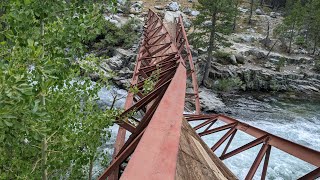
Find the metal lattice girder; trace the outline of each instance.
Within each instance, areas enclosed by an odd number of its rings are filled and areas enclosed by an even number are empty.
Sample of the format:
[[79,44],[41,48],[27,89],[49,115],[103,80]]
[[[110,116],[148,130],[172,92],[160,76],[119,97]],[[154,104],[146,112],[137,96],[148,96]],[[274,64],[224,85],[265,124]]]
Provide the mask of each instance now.
[[180,16],[177,21],[176,43],[179,52],[183,58],[186,63],[187,67],[187,79],[190,75],[191,77],[192,87],[193,93],[191,94],[186,94],[191,96],[194,100],[195,108],[196,112],[194,113],[199,114],[200,114],[200,102],[198,92],[198,87],[196,74],[194,65],[191,52],[186,33],[184,27],[182,17]]
[[[263,158],[264,160],[261,179],[265,179],[271,151],[272,147],[277,148],[302,160],[319,167],[299,179],[314,179],[320,176],[320,152],[297,144],[226,116],[217,114],[206,114],[200,115],[200,107],[197,81],[192,57],[185,30],[182,21],[182,16],[177,19],[174,37],[173,39],[160,19],[154,12],[150,10],[144,28],[143,39],[141,43],[131,83],[131,88],[136,88],[137,92],[129,92],[125,104],[125,110],[116,121],[120,126],[116,140],[115,149],[112,162],[99,179],[119,179],[121,174],[121,179],[175,179],[176,170],[176,166],[183,113],[186,101],[192,99],[195,105],[195,114],[183,115],[187,121],[205,121],[194,127],[194,131],[204,127],[206,129],[199,133],[199,137],[211,134],[225,130],[228,131],[210,148],[213,152],[228,140],[220,157],[221,160],[229,158],[260,144],[262,145],[247,175],[246,179],[252,179]],[[256,139],[228,153],[228,149],[238,131],[244,132],[256,138]],[[157,77],[153,90],[147,93],[143,85],[157,72]],[[193,92],[186,93],[186,80],[191,77]],[[224,121],[226,125],[211,129],[211,128],[216,121]],[[125,141],[125,134],[127,130],[132,133],[127,141]],[[141,119],[134,116],[135,113],[140,113]]]
[[[153,12],[149,10],[148,19],[144,27],[144,35],[143,40],[140,46],[137,62],[131,84],[132,89],[135,87],[139,91],[134,93],[130,92],[127,98],[126,109],[120,116],[116,122],[123,128],[119,130],[120,137],[118,133],[117,139],[122,143],[116,143],[114,155],[114,159],[108,169],[103,173],[99,179],[105,179],[107,176],[110,179],[119,179],[119,170],[125,171],[121,177],[125,176],[132,165],[143,161],[139,160],[135,160],[135,156],[139,156],[139,151],[133,154],[135,148],[144,147],[143,142],[147,141],[151,135],[142,135],[141,133],[145,131],[145,134],[156,133],[158,128],[149,124],[160,123],[159,117],[162,112],[168,109],[164,107],[168,102],[167,98],[174,103],[178,103],[179,97],[181,102],[174,106],[176,110],[170,109],[172,113],[165,113],[170,117],[178,118],[177,122],[182,121],[183,112],[183,108],[179,108],[179,104],[183,107],[185,94],[178,93],[180,96],[169,97],[181,87],[185,86],[186,74],[183,60],[180,55],[170,36],[159,17]],[[144,84],[154,73],[158,73],[154,88],[151,92],[144,92]],[[173,133],[176,135],[172,137],[173,141],[179,141],[179,123]],[[128,140],[124,143],[124,133],[120,132],[125,129],[132,133]],[[142,112],[143,118],[139,120],[131,116],[136,112]],[[158,131],[158,138],[163,137],[169,132]],[[167,123],[162,123],[172,129],[172,123],[166,118]],[[174,151],[167,152],[166,156],[170,155],[175,156],[174,149],[170,149]],[[127,167],[122,164],[129,159]],[[176,152],[178,149],[178,143],[176,143]],[[174,163],[174,158],[169,161]],[[148,154],[152,155],[150,149]],[[180,119],[176,113],[180,114]],[[142,157],[146,157],[145,153]],[[165,166],[163,170],[166,171]],[[171,141],[165,141],[169,143]],[[158,146],[164,146],[160,144]]]
[[[302,177],[299,179],[314,179],[320,176],[320,152],[298,144],[269,133],[260,129],[234,119],[224,115],[212,114],[213,115],[206,114],[202,115],[185,115],[185,118],[189,121],[205,121],[194,127],[195,130],[199,129],[202,127],[208,126],[205,130],[199,133],[198,132],[199,136],[203,136],[208,135],[225,130],[228,130],[218,141],[215,145],[211,148],[213,152],[218,148],[229,138],[229,140],[224,149],[222,154],[219,159],[223,160],[229,158],[237,154],[247,150],[260,144],[264,144],[263,145],[260,150],[247,175],[246,179],[252,179],[264,156],[265,158],[261,179],[265,179],[270,155],[271,148],[274,147],[279,149],[293,156],[311,164],[318,168]],[[233,139],[238,129],[256,138],[258,138],[232,151],[226,152]],[[210,128],[215,121],[222,121],[227,124],[211,129]]]

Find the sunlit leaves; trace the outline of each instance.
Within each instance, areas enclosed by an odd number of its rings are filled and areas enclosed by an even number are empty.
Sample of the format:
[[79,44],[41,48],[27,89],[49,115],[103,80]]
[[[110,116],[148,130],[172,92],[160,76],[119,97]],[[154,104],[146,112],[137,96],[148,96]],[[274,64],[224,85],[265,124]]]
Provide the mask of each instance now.
[[103,110],[97,106],[97,91],[108,81],[104,77],[98,82],[93,84],[81,71],[86,73],[99,72],[95,65],[100,60],[94,56],[86,54],[87,50],[86,43],[95,39],[105,28],[105,21],[102,13],[105,7],[103,3],[98,4],[91,1],[69,1],[59,0],[53,1],[31,0],[12,0],[0,2],[4,10],[0,18],[1,22],[0,35],[0,179],[41,179],[41,143],[45,137],[48,146],[46,167],[50,179],[58,179],[62,177],[73,179],[86,178],[88,172],[87,165],[93,160],[106,158],[104,153],[96,150],[109,138],[109,132],[105,128],[111,125],[118,113],[114,110]]

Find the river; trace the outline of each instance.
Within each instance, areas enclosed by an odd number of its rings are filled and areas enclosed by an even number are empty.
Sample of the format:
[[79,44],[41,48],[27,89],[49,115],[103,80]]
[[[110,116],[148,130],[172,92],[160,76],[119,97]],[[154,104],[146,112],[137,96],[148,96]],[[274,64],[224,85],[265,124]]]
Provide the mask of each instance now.
[[[307,97],[301,98],[284,96],[280,94],[265,94],[261,93],[257,94],[247,93],[242,94],[236,94],[227,96],[223,98],[230,112],[230,116],[276,135],[311,148],[320,151],[320,99],[315,97]],[[272,148],[270,158],[267,174],[267,179],[278,180],[288,180],[295,179],[315,169],[315,166],[309,164],[302,161],[275,148]],[[239,179],[244,179],[261,146],[259,145],[232,157],[223,161]],[[237,132],[235,137],[228,150],[230,151],[239,147],[255,139],[254,138],[242,132]],[[113,150],[111,145],[114,143],[118,126],[116,125],[110,128],[112,135],[109,143],[108,141],[104,150],[111,154]],[[226,131],[222,131],[213,135],[204,136],[203,139],[209,146],[213,145]],[[106,105],[110,105],[112,98],[110,90],[104,89],[100,92],[100,97]],[[260,179],[262,171],[263,160],[256,173],[254,179]],[[113,91],[125,97],[126,93],[124,90],[114,89]],[[122,107],[125,99],[123,97],[116,105],[116,107]],[[224,144],[216,152],[218,156],[223,152]],[[222,125],[222,123],[216,123],[215,127]],[[197,130],[201,131],[202,129]]]
[[[230,116],[273,134],[314,149],[320,151],[320,101],[319,97],[304,97],[290,96],[279,94],[266,94],[262,93],[256,94],[243,93],[229,96],[223,98],[230,112]],[[308,164],[303,161],[285,153],[275,148],[272,148],[267,173],[267,179],[286,180],[296,179],[315,169],[315,166]],[[244,179],[262,144],[239,154],[223,161],[230,168],[239,179]],[[228,150],[228,152],[255,139],[244,133],[237,133]],[[221,132],[211,136],[209,135],[202,137],[209,146],[214,144],[225,132]],[[263,160],[254,178],[259,180],[262,172]],[[223,144],[217,151],[217,156],[222,153],[224,146]]]

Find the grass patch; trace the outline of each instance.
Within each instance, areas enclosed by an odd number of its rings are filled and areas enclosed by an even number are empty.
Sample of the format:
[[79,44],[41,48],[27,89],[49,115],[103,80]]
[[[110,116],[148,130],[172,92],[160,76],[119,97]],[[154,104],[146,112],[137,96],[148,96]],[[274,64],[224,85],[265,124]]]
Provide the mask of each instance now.
[[228,92],[241,89],[245,89],[245,87],[242,81],[239,77],[231,77],[233,78],[228,78],[217,80],[214,84],[213,89],[219,91]]
[[213,55],[217,60],[217,62],[224,64],[229,64],[230,60],[229,61],[231,54],[226,52],[220,51],[216,51]]

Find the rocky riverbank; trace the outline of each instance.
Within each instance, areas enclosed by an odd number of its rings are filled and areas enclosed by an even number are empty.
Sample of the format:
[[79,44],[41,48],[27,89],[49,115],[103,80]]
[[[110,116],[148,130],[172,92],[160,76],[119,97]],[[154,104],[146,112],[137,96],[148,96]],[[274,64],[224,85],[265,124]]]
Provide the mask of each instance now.
[[[271,34],[275,26],[282,21],[281,13],[270,12],[262,14],[257,10],[253,16],[254,21],[254,25],[249,27],[245,24],[239,25],[238,32],[234,33],[227,37],[231,45],[228,47],[219,46],[218,51],[224,53],[224,55],[215,54],[215,58],[210,70],[209,77],[203,87],[200,88],[200,97],[202,97],[203,106],[203,110],[207,112],[228,112],[220,101],[219,96],[213,92],[222,80],[229,80],[236,79],[238,83],[230,85],[238,87],[232,87],[232,91],[247,92],[277,92],[299,94],[303,93],[316,96],[320,96],[320,74],[314,71],[314,57],[307,54],[306,50],[296,47],[294,49],[294,53],[290,55],[280,51],[282,44],[276,45],[275,50],[269,53],[268,48],[263,45],[265,30],[263,30],[264,23],[266,18],[270,23]],[[179,3],[175,2],[160,3],[153,5],[149,2],[138,1],[128,4],[123,1],[118,1],[119,8],[117,14],[106,14],[106,19],[120,27],[126,22],[131,19],[137,19],[136,24],[136,32],[141,35],[142,33],[142,28],[147,9],[150,8],[158,12],[160,16],[170,21],[175,17],[182,15],[184,20],[184,24],[188,27],[192,26],[192,18],[200,13],[191,7],[195,1],[183,2]],[[129,84],[134,69],[139,42],[135,42],[132,48],[126,49],[118,47],[112,49],[112,53],[108,50],[100,51],[97,53],[104,54],[108,54],[110,58],[102,59],[99,67],[108,72],[113,72],[111,79],[115,86],[126,89]],[[202,74],[206,58],[206,49],[200,48],[198,49],[192,48],[192,52],[195,64],[199,82],[202,78]],[[239,11],[245,17],[248,13],[248,9],[244,6],[240,6]],[[269,45],[276,41],[273,39],[269,39]],[[228,94],[229,92],[222,90],[222,94]],[[92,76],[93,80],[100,77]],[[125,11],[129,8],[128,12]]]

